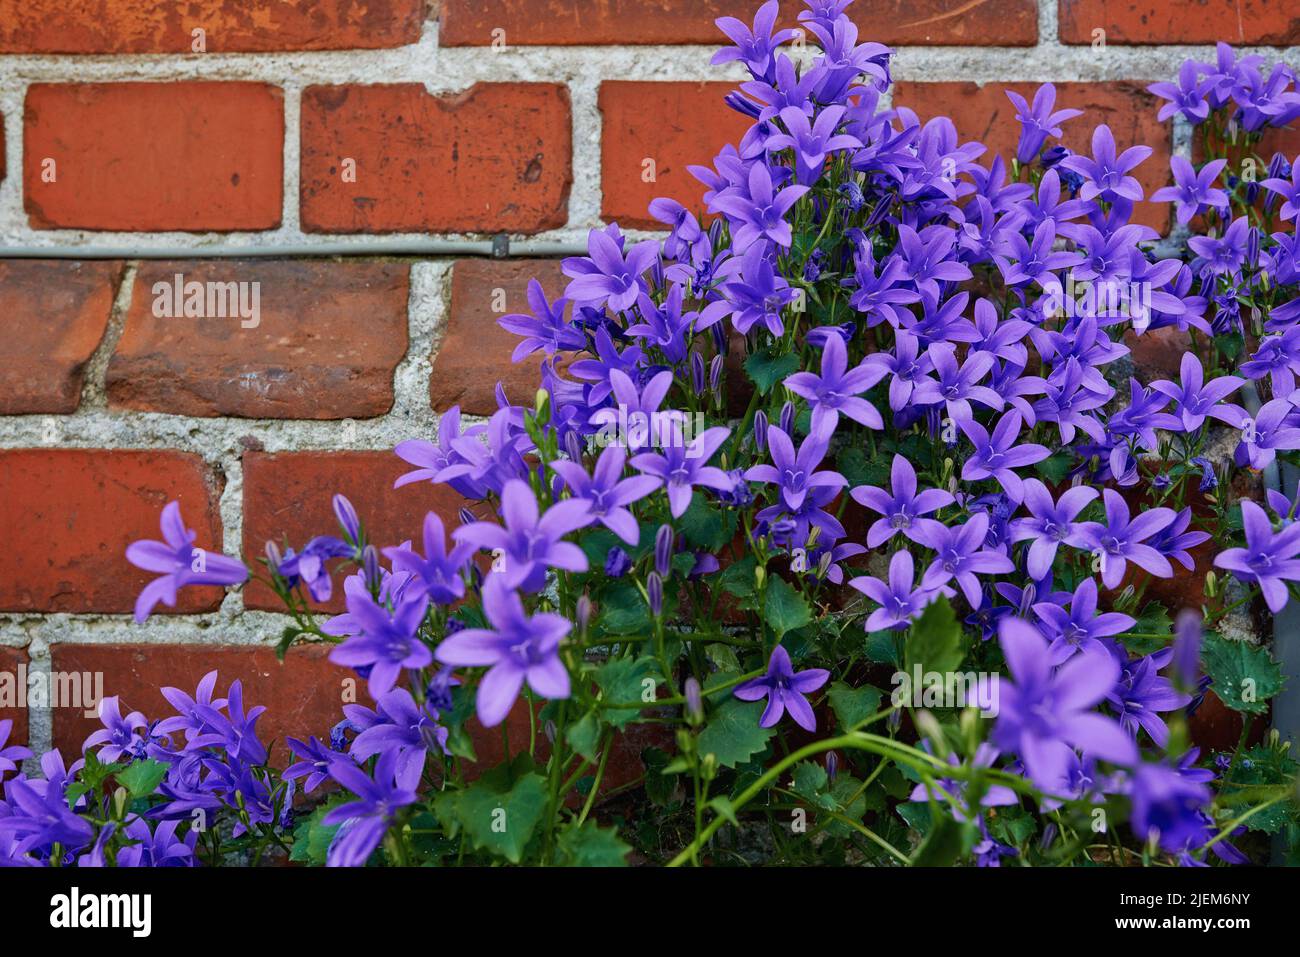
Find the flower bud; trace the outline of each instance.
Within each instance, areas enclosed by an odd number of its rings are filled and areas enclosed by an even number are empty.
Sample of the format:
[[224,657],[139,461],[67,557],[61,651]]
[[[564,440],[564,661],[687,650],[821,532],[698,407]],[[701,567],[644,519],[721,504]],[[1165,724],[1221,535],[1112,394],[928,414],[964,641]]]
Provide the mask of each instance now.
[[553,745],[555,742],[557,734],[557,727],[554,721],[548,719],[544,725],[544,733],[548,741]]
[[795,417],[795,407],[793,402],[787,401],[782,408],[779,421],[781,430],[788,436],[792,436]]
[[1192,609],[1183,609],[1176,618],[1172,660],[1175,683],[1185,691],[1195,687],[1199,676],[1202,635],[1202,616]]
[[652,615],[657,618],[663,613],[663,580],[657,573],[652,571],[648,576],[646,586],[647,598]]
[[605,560],[605,573],[608,577],[615,578],[622,577],[631,567],[631,559],[627,552],[620,547],[616,546],[610,549]]
[[270,568],[274,573],[278,573],[279,567],[283,559],[282,554],[278,546],[272,541],[268,540],[265,545],[265,552]]
[[576,462],[581,463],[583,457],[582,442],[577,432],[571,430],[565,434],[564,442],[566,452],[570,460]]
[[834,782],[838,772],[839,763],[838,754],[834,751],[828,751],[825,756],[825,768],[829,784]]
[[362,563],[364,578],[368,588],[377,591],[382,583],[382,571],[379,561],[379,554],[373,545],[367,545],[362,554]]
[[714,356],[709,368],[709,385],[710,391],[717,393],[719,389],[721,373],[723,368],[723,356],[720,354]]
[[693,725],[699,724],[704,716],[701,687],[697,679],[692,675],[685,680],[684,687],[685,708],[687,720]]
[[757,452],[762,455],[766,450],[767,442],[768,419],[765,413],[761,409],[755,413],[753,421],[752,432]]
[[670,525],[666,524],[660,526],[656,535],[654,550],[655,571],[663,578],[668,578],[671,570],[670,565],[673,551],[674,537],[674,531]]
[[477,520],[471,511],[467,508],[462,506],[458,511],[458,519],[462,525],[467,525],[476,522]]
[[335,494],[332,501],[334,513],[344,531],[345,536],[349,543],[356,545],[360,544],[361,535],[360,520],[354,508],[348,499],[341,494]]
[[549,422],[550,418],[550,411],[551,399],[549,391],[543,388],[539,388],[536,393],[534,406],[536,419],[539,424],[545,424]]
[[576,624],[580,635],[584,635],[587,633],[593,608],[591,600],[588,594],[585,591],[578,599],[576,605]]
[[706,373],[704,361],[702,355],[697,351],[692,351],[690,362],[692,384],[696,394],[701,394],[705,391],[706,377]]

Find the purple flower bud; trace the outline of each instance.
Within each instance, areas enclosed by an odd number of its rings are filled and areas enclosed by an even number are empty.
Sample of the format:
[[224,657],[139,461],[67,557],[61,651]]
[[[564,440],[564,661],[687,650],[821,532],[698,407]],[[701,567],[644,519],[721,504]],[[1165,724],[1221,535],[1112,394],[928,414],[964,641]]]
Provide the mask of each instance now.
[[833,783],[837,777],[839,763],[838,754],[834,751],[829,751],[825,756],[825,769],[827,774],[828,782]]
[[701,687],[696,677],[692,676],[687,678],[684,684],[684,695],[687,715],[696,722],[703,718],[703,708]]
[[1202,619],[1199,613],[1191,609],[1184,609],[1176,618],[1172,661],[1175,678],[1182,688],[1191,689],[1196,685],[1200,668],[1200,654],[1202,639]]
[[570,460],[581,463],[583,457],[582,450],[582,442],[577,432],[570,431],[565,434],[564,440],[566,452]]
[[724,328],[722,323],[716,323],[709,329],[715,350],[718,356],[725,356],[728,352],[728,342]]
[[335,494],[333,498],[333,510],[349,542],[355,545],[359,544],[361,531],[359,518],[354,508],[348,499],[341,494]]
[[768,419],[765,413],[761,409],[755,413],[753,424],[753,435],[757,452],[761,454],[765,452],[767,444]]
[[655,568],[660,577],[667,578],[670,574],[670,565],[673,551],[674,539],[674,532],[671,526],[663,523],[657,531],[655,542],[654,553]]
[[792,436],[795,416],[795,407],[792,402],[788,401],[783,406],[780,415],[779,423],[782,431],[788,435]]
[[711,361],[709,369],[709,384],[710,390],[716,393],[719,389],[721,372],[723,367],[723,358],[721,354],[717,354]]
[[584,592],[578,599],[576,605],[576,624],[579,632],[585,634],[588,629],[593,608],[591,600],[588,594]]
[[1054,841],[1057,834],[1057,827],[1055,823],[1048,823],[1045,827],[1040,840],[1040,849],[1047,850]]
[[898,710],[893,710],[886,719],[886,724],[890,731],[897,732],[901,726],[902,720],[902,712]]
[[362,554],[362,562],[364,579],[369,589],[376,590],[382,585],[382,572],[379,560],[379,554],[373,545],[367,545]]
[[648,602],[652,615],[659,617],[663,610],[663,582],[658,573],[652,571],[647,578],[646,589]]
[[557,731],[557,727],[554,721],[548,719],[544,725],[544,733],[549,742],[553,745],[556,739]]
[[552,499],[558,502],[560,499],[565,487],[564,479],[557,474],[552,474],[550,486]]
[[705,391],[706,373],[704,361],[702,355],[697,351],[692,351],[690,360],[692,380],[694,390],[697,394],[701,394]]
[[272,571],[278,573],[279,568],[282,561],[282,554],[278,546],[272,541],[267,541],[265,545],[265,553]]
[[1022,592],[1022,596],[1019,608],[1019,616],[1023,618],[1028,618],[1033,605],[1035,603],[1037,595],[1037,589],[1035,584],[1031,583],[1026,585]]
[[477,520],[471,511],[465,507],[461,507],[458,511],[458,520],[463,525],[468,525],[477,521]]
[[608,577],[615,578],[622,577],[631,567],[631,558],[625,550],[616,546],[610,549],[605,560],[605,573]]

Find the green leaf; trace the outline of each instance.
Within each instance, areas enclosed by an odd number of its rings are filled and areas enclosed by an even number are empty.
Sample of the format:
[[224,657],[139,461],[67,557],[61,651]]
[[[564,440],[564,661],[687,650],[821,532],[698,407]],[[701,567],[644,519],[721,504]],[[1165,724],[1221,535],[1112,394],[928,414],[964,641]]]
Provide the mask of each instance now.
[[757,387],[760,394],[766,395],[774,385],[799,369],[799,357],[792,353],[785,353],[774,356],[765,351],[752,353],[744,362],[745,371]]
[[782,579],[776,576],[769,576],[765,601],[764,618],[773,630],[778,640],[788,632],[804,626],[812,620],[812,614],[808,604],[802,595]]
[[1266,710],[1266,701],[1281,691],[1284,680],[1280,666],[1271,657],[1266,649],[1241,641],[1228,640],[1214,633],[1206,633],[1202,649],[1202,658],[1207,672],[1213,680],[1212,690],[1231,709],[1250,714],[1263,714]]
[[969,825],[963,826],[946,814],[940,814],[937,821],[933,821],[926,838],[911,859],[911,867],[946,867],[952,865],[970,847],[969,838],[973,827]]
[[827,810],[838,810],[838,803],[832,795],[825,793],[828,783],[828,774],[821,764],[803,760],[794,767],[792,775],[794,791],[815,806]]
[[908,633],[905,648],[905,669],[909,675],[913,673],[915,666],[920,665],[922,670],[943,673],[956,671],[964,660],[963,633],[951,606],[945,597],[940,596],[927,607]]
[[[652,657],[620,658],[607,662],[595,670],[594,678],[601,692],[601,704],[623,704],[644,701],[648,692],[651,698],[644,706],[651,707],[654,703],[654,691],[659,678],[659,667]],[[616,728],[621,728],[638,717],[640,710],[631,708],[610,709],[602,708],[604,719]]]
[[475,847],[517,864],[522,860],[524,850],[544,812],[546,803],[545,778],[533,771],[531,759],[525,752],[512,763],[504,763],[491,770],[463,790],[442,792],[435,805],[439,819],[450,824],[453,834],[462,827]]
[[1072,456],[1067,452],[1059,452],[1035,464],[1034,468],[1048,485],[1061,484],[1066,478],[1072,465]]
[[729,565],[722,573],[718,580],[720,587],[730,594],[739,598],[747,598],[754,594],[756,587],[755,571],[756,561],[753,555],[747,553],[742,559]]
[[757,724],[765,708],[765,701],[743,702],[732,697],[719,707],[699,736],[698,745],[701,756],[712,753],[719,764],[725,767],[733,767],[765,749],[774,732],[773,728],[762,728]]
[[866,450],[856,444],[845,448],[836,458],[836,469],[846,477],[851,487],[866,485],[871,486],[883,486],[889,474],[889,466],[883,457],[869,459]]
[[[1124,647],[1135,655],[1144,656],[1151,654],[1170,644],[1173,636],[1173,623],[1165,606],[1157,602],[1149,602],[1144,605],[1136,623],[1128,633],[1121,634],[1119,638]],[[1167,637],[1161,638],[1137,637],[1133,633],[1144,635],[1162,635]]]
[[887,664],[897,668],[902,665],[902,633],[892,629],[866,633],[864,653],[869,661],[879,664]]
[[675,525],[691,547],[717,553],[732,540],[735,534],[737,517],[735,512],[711,505],[703,495],[697,492],[692,497],[690,505]]
[[341,825],[325,825],[320,822],[334,808],[350,800],[350,796],[336,795],[315,809],[312,814],[297,824],[294,831],[293,847],[290,856],[292,862],[310,864],[314,866],[325,866],[329,847]]
[[620,839],[616,828],[602,829],[595,822],[590,820],[577,827],[572,827],[562,832],[557,843],[561,865],[571,867],[622,867],[627,865],[626,856],[632,848]]
[[650,625],[649,608],[639,590],[631,580],[620,580],[604,588],[600,593],[598,625],[608,634],[622,635],[649,634]]
[[573,750],[589,761],[594,763],[596,759],[596,747],[598,743],[600,734],[600,723],[594,712],[589,712],[580,719],[569,726],[566,731],[566,741]]
[[828,695],[833,710],[842,730],[848,730],[879,710],[882,697],[881,691],[869,685],[855,689],[841,682],[836,682],[829,688]]
[[130,797],[134,799],[151,795],[166,776],[169,768],[167,764],[149,759],[133,762],[126,770],[118,772],[116,776],[117,782],[128,790]]

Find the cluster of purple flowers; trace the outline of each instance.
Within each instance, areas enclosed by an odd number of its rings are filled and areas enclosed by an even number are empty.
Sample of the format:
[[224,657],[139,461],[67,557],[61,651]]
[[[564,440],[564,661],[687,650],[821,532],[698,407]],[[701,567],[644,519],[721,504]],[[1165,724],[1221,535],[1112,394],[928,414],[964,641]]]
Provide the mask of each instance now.
[[[531,407],[513,404],[498,385],[496,413],[478,423],[447,410],[434,441],[403,441],[395,453],[414,468],[396,483],[433,482],[496,511],[462,509],[455,529],[430,512],[419,543],[377,549],[347,499],[333,502],[342,533],[266,550],[267,573],[295,616],[295,635],[336,642],[330,658],[364,678],[375,707],[350,704],[328,742],[287,740],[298,762],[275,778],[236,683],[214,701],[215,673],[191,696],[165,689],[179,716],[154,724],[106,700],[102,729],[87,742],[101,764],[155,761],[167,767],[148,812],[93,830],[56,754],[41,781],[13,777],[0,808],[0,863],[116,855],[117,863],[194,863],[204,828],[176,826],[193,814],[228,814],[234,838],[282,844],[300,779],[307,792],[333,781],[351,796],[326,813],[330,864],[364,865],[429,786],[447,786],[457,695],[471,691],[480,724],[498,727],[521,699],[546,702],[552,763],[584,757],[564,725],[586,713],[597,727],[622,727],[628,703],[593,694],[589,648],[614,648],[654,669],[691,729],[704,718],[700,686],[721,676],[740,703],[766,699],[759,728],[791,722],[811,734],[827,719],[822,689],[847,671],[833,650],[845,623],[907,643],[930,605],[957,604],[979,639],[970,653],[1007,671],[996,721],[964,760],[928,732],[918,758],[933,771],[912,795],[979,829],[979,864],[1022,853],[990,832],[982,809],[1019,804],[1024,793],[1039,811],[1126,801],[1135,835],[1183,863],[1245,859],[1216,832],[1213,779],[1184,737],[1185,713],[1199,701],[1200,614],[1169,647],[1138,653],[1126,644],[1148,582],[1197,568],[1198,552],[1239,510],[1244,541],[1213,560],[1278,612],[1300,578],[1300,533],[1285,495],[1235,504],[1227,480],[1232,467],[1260,470],[1300,448],[1299,172],[1280,154],[1254,177],[1228,155],[1171,161],[1174,184],[1147,197],[1136,173],[1153,151],[1096,126],[1087,155],[1058,142],[1080,110],[1058,109],[1051,83],[1028,99],[1009,93],[1022,132],[1011,163],[960,137],[952,120],[881,106],[891,82],[889,48],[860,40],[845,1],[806,0],[798,21],[821,52],[796,59],[770,0],[750,24],[719,20],[731,42],[714,60],[742,64],[750,76],[726,102],[753,122],[741,140],[691,172],[705,186],[700,210],[663,198],[649,207],[667,237],[633,242],[616,225],[590,230],[587,255],[566,259],[560,299],[530,283],[527,312],[499,320],[520,338],[514,360],[542,353],[540,388]],[[1261,130],[1300,118],[1294,71],[1220,46],[1216,64],[1193,63],[1151,91],[1205,132],[1207,150],[1256,142]],[[163,542],[137,542],[127,558],[161,576],[140,595],[138,619],[188,584],[239,585],[249,573],[240,562],[196,550],[174,502],[163,514]],[[1130,344],[1163,328],[1189,338],[1177,377],[1145,383],[1131,375]],[[1173,203],[1179,223],[1199,226],[1180,255],[1160,255],[1134,213],[1144,201]],[[341,566],[346,612],[317,626],[301,596],[326,601]],[[736,627],[725,635],[713,614],[724,590],[742,605]],[[730,662],[708,658],[710,642],[747,636]],[[28,753],[5,748],[0,724],[0,776]],[[673,422],[612,437],[614,424]],[[1228,126],[1233,144],[1208,134]]]

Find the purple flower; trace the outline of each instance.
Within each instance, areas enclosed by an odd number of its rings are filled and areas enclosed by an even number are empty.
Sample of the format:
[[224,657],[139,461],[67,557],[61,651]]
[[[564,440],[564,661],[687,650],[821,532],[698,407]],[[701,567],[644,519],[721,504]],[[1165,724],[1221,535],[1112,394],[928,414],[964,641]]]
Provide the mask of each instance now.
[[132,564],[147,571],[164,573],[141,590],[135,605],[135,621],[144,622],[160,600],[169,607],[175,607],[177,590],[187,585],[235,585],[247,580],[248,571],[241,561],[192,546],[197,534],[186,527],[181,516],[179,501],[167,503],[161,514],[161,530],[165,541],[143,540],[128,545],[125,556]]
[[1258,583],[1270,611],[1275,614],[1284,608],[1290,598],[1284,581],[1300,581],[1300,523],[1291,523],[1275,534],[1265,511],[1253,501],[1243,500],[1241,505],[1246,547],[1226,549],[1214,558],[1214,565],[1232,572],[1240,580]]
[[961,526],[949,527],[937,522],[927,523],[916,536],[922,543],[937,553],[922,579],[921,587],[932,590],[954,578],[971,606],[978,608],[981,603],[981,587],[977,576],[981,574],[998,574],[1013,571],[1014,566],[1010,559],[998,552],[984,548],[989,528],[989,513],[977,512]]
[[861,576],[851,579],[848,584],[881,606],[873,611],[864,624],[868,632],[892,628],[899,629],[904,628],[940,595],[950,596],[956,593],[945,585],[937,588],[914,587],[914,563],[910,552],[904,549],[895,552],[890,562],[887,583],[870,576]]
[[714,198],[712,205],[714,211],[723,213],[734,222],[733,247],[738,252],[748,252],[758,240],[765,239],[782,247],[789,247],[793,237],[791,225],[784,216],[810,188],[804,185],[791,185],[777,191],[766,163],[759,161],[752,164],[747,175],[747,193],[738,189],[728,190]]
[[89,844],[94,837],[95,831],[88,822],[70,810],[62,786],[55,786],[53,782],[34,782],[18,778],[5,783],[5,796],[15,812],[6,817],[0,817],[0,849],[11,842],[7,857],[20,858],[33,850],[50,851],[55,843],[61,845],[65,852],[74,853]]
[[540,515],[536,497],[526,482],[517,479],[508,481],[503,491],[500,511],[504,524],[478,522],[456,529],[452,538],[493,552],[496,572],[503,576],[506,587],[535,592],[543,588],[547,568],[558,568],[566,571],[583,572],[589,567],[585,555],[576,544],[562,540],[563,536],[591,524],[593,517],[586,502],[574,499],[559,502]]
[[1115,612],[1097,613],[1098,589],[1094,579],[1086,578],[1080,583],[1071,597],[1069,613],[1060,605],[1050,601],[1035,603],[1032,609],[1044,625],[1044,634],[1050,639],[1049,652],[1052,666],[1060,665],[1082,650],[1109,651],[1109,646],[1101,640],[1127,631],[1137,623],[1131,616]]
[[735,482],[724,470],[706,465],[731,432],[727,427],[714,427],[708,429],[692,440],[689,446],[672,445],[664,450],[664,454],[642,453],[631,458],[631,465],[642,472],[660,479],[665,484],[671,513],[674,518],[680,517],[690,505],[693,486],[698,485],[722,491],[731,491]]
[[1151,202],[1172,202],[1176,203],[1177,221],[1184,226],[1205,207],[1223,208],[1228,205],[1228,193],[1214,187],[1214,183],[1228,161],[1221,159],[1210,162],[1198,173],[1187,159],[1176,156],[1171,158],[1171,166],[1175,179],[1175,185],[1161,188],[1151,195]]
[[1077,547],[1084,547],[1078,536],[1079,524],[1074,521],[1080,512],[1099,495],[1097,490],[1087,486],[1075,486],[1063,492],[1059,500],[1055,502],[1046,486],[1036,478],[1025,479],[1023,500],[1032,517],[1013,520],[1010,528],[1012,541],[1017,542],[1033,539],[1027,554],[1026,569],[1034,581],[1048,576],[1060,544],[1064,543]]
[[300,580],[305,583],[312,598],[320,602],[328,601],[332,594],[332,577],[326,563],[330,559],[354,554],[354,547],[334,536],[317,536],[310,540],[301,552],[295,553],[292,548],[288,549],[283,560],[277,563],[273,570],[288,581],[290,587],[295,587]]
[[336,663],[355,668],[369,667],[368,685],[371,696],[377,698],[393,688],[402,668],[423,668],[432,662],[432,653],[418,635],[429,605],[429,596],[422,591],[408,596],[391,610],[375,602],[358,577],[351,577],[344,583],[348,615],[360,631],[330,651],[329,659]]
[[245,712],[242,696],[242,682],[236,679],[231,685],[225,705],[226,714],[222,714],[217,708],[211,705],[197,705],[196,709],[206,728],[214,737],[213,744],[224,748],[231,758],[252,765],[263,765],[267,759],[267,752],[264,746],[256,737],[256,723],[267,709],[263,706],[256,706]]
[[1132,659],[1120,648],[1113,646],[1111,650],[1121,668],[1120,675],[1115,686],[1107,697],[1108,704],[1115,712],[1125,730],[1136,737],[1139,728],[1145,729],[1159,747],[1166,748],[1169,741],[1169,729],[1158,713],[1184,708],[1192,701],[1191,696],[1176,691],[1170,680],[1160,675],[1159,671],[1169,663],[1173,656],[1173,648],[1167,648],[1146,657]]
[[340,759],[340,755],[313,736],[305,742],[288,735],[285,740],[292,753],[301,760],[289,766],[283,773],[284,779],[291,780],[306,777],[304,788],[305,792],[311,792],[330,777],[330,768],[333,762]]
[[378,709],[386,720],[363,729],[352,742],[350,755],[361,763],[375,755],[395,750],[400,753],[396,768],[398,776],[418,779],[424,768],[428,751],[432,750],[439,754],[445,752],[449,731],[438,723],[438,712],[427,704],[417,705],[409,691],[403,688],[396,688],[377,699]]
[[745,701],[755,701],[765,697],[769,700],[759,722],[759,727],[775,727],[787,710],[796,724],[810,732],[816,731],[816,717],[805,696],[823,686],[831,675],[826,669],[811,669],[795,672],[788,653],[780,644],[772,650],[766,674],[736,686],[733,693],[736,698]]
[[815,122],[810,123],[808,115],[800,108],[792,106],[784,107],[779,114],[789,133],[777,133],[768,137],[765,145],[769,150],[790,149],[794,152],[797,180],[800,184],[813,185],[822,172],[827,155],[833,152],[862,148],[862,142],[855,136],[835,133],[845,113],[845,106],[836,105],[824,108],[817,116]]
[[1201,363],[1193,352],[1185,352],[1180,367],[1181,382],[1177,383],[1167,380],[1159,380],[1151,384],[1151,388],[1174,401],[1174,412],[1186,432],[1191,433],[1199,429],[1207,417],[1214,418],[1239,428],[1245,424],[1246,412],[1239,406],[1221,401],[1243,386],[1244,380],[1234,375],[1224,375],[1205,382]]
[[551,468],[562,478],[572,494],[574,500],[586,503],[591,516],[616,534],[629,545],[636,546],[640,537],[640,530],[632,513],[626,506],[643,498],[659,488],[662,483],[651,475],[622,478],[627,455],[621,447],[611,446],[603,450],[590,476],[578,462],[559,460],[551,463]]
[[[1202,531],[1187,531],[1192,517],[1192,511],[1190,507],[1185,507],[1176,514],[1174,520],[1157,534],[1149,544],[1167,558],[1177,561],[1188,571],[1194,571],[1195,564],[1188,550],[1210,540],[1210,534]],[[1204,479],[1200,490],[1205,491]]]
[[1237,464],[1261,471],[1276,459],[1276,450],[1287,450],[1300,449],[1300,429],[1293,424],[1296,409],[1288,399],[1274,399],[1263,405],[1253,421],[1247,420],[1244,425],[1243,438],[1236,448],[1234,457]]
[[465,585],[462,575],[474,551],[473,545],[458,542],[448,553],[444,526],[440,517],[435,512],[427,512],[423,526],[423,556],[409,548],[385,548],[383,553],[390,560],[394,573],[410,573],[420,582],[432,602],[443,605],[449,605],[464,597]]
[[945,403],[947,413],[954,421],[961,423],[973,417],[972,400],[990,408],[1000,410],[1004,404],[1001,395],[986,386],[977,385],[988,375],[995,362],[995,357],[990,352],[971,352],[960,367],[956,357],[956,347],[949,342],[935,342],[928,349],[938,379],[923,378],[917,383],[913,398],[917,404],[930,404]]
[[1048,642],[1036,627],[1015,617],[1002,620],[999,638],[1013,682],[1000,682],[1000,708],[993,734],[994,745],[1019,755],[1029,777],[1047,793],[1065,795],[1070,791],[1070,769],[1076,761],[1074,749],[1081,749],[1085,755],[1125,766],[1138,762],[1137,746],[1117,722],[1091,710],[1110,693],[1119,676],[1119,667],[1108,652],[1089,649],[1080,652],[1059,668],[1052,668]]
[[1016,160],[1022,164],[1029,164],[1037,157],[1048,137],[1060,138],[1063,132],[1059,125],[1063,121],[1082,115],[1082,111],[1077,109],[1066,109],[1055,111],[1056,90],[1053,84],[1045,83],[1035,92],[1031,108],[1022,95],[1007,89],[1006,94],[1016,108],[1016,118],[1022,127],[1016,153]]
[[184,731],[190,747],[201,747],[221,741],[219,736],[214,736],[208,727],[205,716],[212,710],[222,710],[229,704],[225,698],[214,699],[212,695],[218,678],[218,671],[213,670],[201,677],[193,696],[173,687],[161,687],[160,692],[176,711],[177,715],[158,721],[151,731],[157,736],[169,735],[175,732]]
[[811,428],[814,433],[834,432],[840,413],[871,429],[883,429],[884,425],[879,413],[871,403],[859,396],[883,378],[888,371],[880,364],[863,362],[851,370],[847,370],[847,351],[843,339],[838,335],[828,335],[825,340],[822,355],[820,376],[811,372],[798,372],[787,377],[783,383],[789,391],[806,399],[812,410]]
[[381,754],[376,763],[373,779],[354,763],[335,760],[330,766],[330,776],[358,798],[329,811],[322,820],[323,825],[340,825],[328,849],[327,864],[333,867],[362,867],[383,839],[398,810],[417,801],[418,775],[412,776],[408,766],[406,778],[397,774],[398,753],[393,751]]
[[435,653],[440,662],[457,667],[490,666],[477,687],[476,708],[479,719],[485,727],[493,727],[505,719],[526,680],[532,690],[546,699],[564,699],[570,696],[569,674],[558,653],[559,644],[573,626],[564,616],[547,612],[527,616],[518,593],[508,586],[501,574],[489,575],[482,588],[483,610],[491,629],[465,629],[448,636],[438,646]]
[[1083,522],[1078,532],[1080,541],[1100,557],[1102,579],[1107,588],[1113,589],[1119,586],[1130,560],[1156,577],[1171,577],[1173,573],[1168,560],[1146,541],[1175,520],[1175,514],[1172,509],[1161,507],[1146,510],[1131,520],[1129,507],[1122,495],[1110,488],[1103,489],[1106,523]]
[[425,440],[415,439],[401,442],[393,449],[396,455],[408,463],[417,466],[416,470],[402,475],[394,483],[394,488],[421,481],[436,483],[446,482],[459,493],[470,499],[483,499],[488,492],[483,485],[470,479],[465,458],[456,449],[456,445],[463,437],[475,435],[483,430],[481,426],[474,426],[462,433],[460,427],[460,411],[458,406],[453,406],[438,418],[438,441],[436,445]]
[[125,759],[128,763],[134,759],[143,757],[144,739],[135,733],[147,727],[148,722],[140,712],[134,711],[123,717],[120,711],[119,697],[111,695],[100,702],[98,712],[103,728],[92,733],[82,745],[83,753],[96,746],[100,746],[97,756],[102,763],[109,764]]
[[1281,219],[1285,221],[1293,218],[1300,217],[1300,161],[1292,166],[1290,180],[1273,177],[1265,179],[1259,183],[1262,187],[1283,198],[1284,202],[1279,212]]
[[1080,193],[1081,200],[1088,201],[1099,197],[1107,202],[1122,199],[1139,202],[1143,199],[1143,190],[1138,180],[1127,174],[1152,154],[1152,148],[1141,145],[1131,147],[1117,156],[1115,142],[1109,126],[1102,124],[1095,128],[1092,140],[1093,159],[1076,154],[1066,157],[1059,165],[1086,178]]
[[527,289],[527,298],[533,314],[509,314],[498,319],[498,324],[508,331],[524,337],[512,353],[512,361],[517,362],[540,349],[548,355],[553,355],[557,352],[584,349],[587,341],[583,332],[565,320],[564,315],[567,299],[559,298],[553,305],[548,302],[541,285],[536,279],[530,279]]
[[831,470],[815,471],[828,449],[828,432],[810,434],[802,443],[797,454],[789,437],[782,429],[773,426],[768,429],[768,445],[773,465],[759,464],[748,469],[744,476],[747,481],[777,485],[782,500],[789,510],[797,512],[811,490],[818,487],[842,489],[848,482],[840,473]]
[[1134,770],[1130,791],[1132,828],[1141,839],[1147,840],[1156,835],[1161,847],[1170,852],[1180,851],[1201,837],[1204,827],[1200,813],[1211,801],[1211,791],[1205,784],[1175,768],[1153,763],[1142,763]]
[[1024,482],[1013,470],[1047,459],[1052,454],[1045,446],[1029,443],[1017,444],[1022,422],[1019,411],[1009,411],[1001,417],[991,434],[974,419],[958,419],[958,424],[974,446],[974,454],[964,463],[961,474],[962,480],[971,481],[992,478],[999,482],[1012,502],[1018,504],[1025,496]]
[[662,442],[673,439],[673,418],[671,413],[660,413],[659,408],[673,383],[672,371],[663,371],[654,376],[639,391],[633,379],[621,370],[614,369],[609,372],[609,384],[617,406],[598,409],[589,417],[590,424],[597,426],[615,426],[625,424],[623,437],[633,451],[655,443],[656,439]]
[[776,48],[797,36],[795,30],[785,29],[772,33],[779,10],[778,0],[769,0],[755,14],[752,29],[736,18],[728,16],[721,17],[715,20],[717,27],[731,40],[735,46],[723,47],[714,54],[711,63],[715,65],[739,60],[757,77],[766,77],[771,69],[773,53]]
[[[945,801],[951,808],[955,819],[964,822],[972,816],[968,795],[969,780],[939,777],[933,784],[923,783],[916,785],[909,796],[909,802],[932,801]],[[988,784],[980,800],[981,807],[997,807],[1017,805],[1020,797],[1006,785]],[[979,745],[969,766],[976,768],[991,768],[998,755],[997,750],[986,742]],[[955,767],[961,766],[963,760],[954,753],[950,753],[946,762]],[[928,748],[928,740],[924,743]]]
[[1147,87],[1148,91],[1161,98],[1169,101],[1161,106],[1157,119],[1163,122],[1179,111],[1194,125],[1204,121],[1209,115],[1210,105],[1205,99],[1205,93],[1209,84],[1199,79],[1200,68],[1196,61],[1189,59],[1184,62],[1179,71],[1177,84],[1166,82],[1157,82]]
[[659,244],[651,239],[637,244],[625,256],[620,244],[606,230],[592,229],[589,233],[589,257],[571,257],[563,261],[562,270],[571,280],[564,294],[569,300],[598,308],[606,305],[617,312],[629,309],[647,288],[642,275],[659,259]]
[[927,489],[917,494],[917,479],[915,471],[909,460],[903,455],[895,454],[891,470],[891,492],[886,492],[878,487],[862,486],[851,489],[850,494],[859,504],[883,515],[868,530],[866,541],[868,548],[877,549],[900,531],[910,540],[919,542],[917,531],[926,520],[922,517],[953,503],[953,496],[942,489]]
[[1187,242],[1188,247],[1200,257],[1192,266],[1198,271],[1203,268],[1217,275],[1229,275],[1240,270],[1245,262],[1248,239],[1251,228],[1247,217],[1243,216],[1233,220],[1221,237],[1209,236],[1191,236]]
[[11,719],[0,720],[0,779],[2,779],[5,773],[16,770],[18,766],[17,762],[33,757],[33,753],[28,748],[16,745],[6,746],[13,724]]

